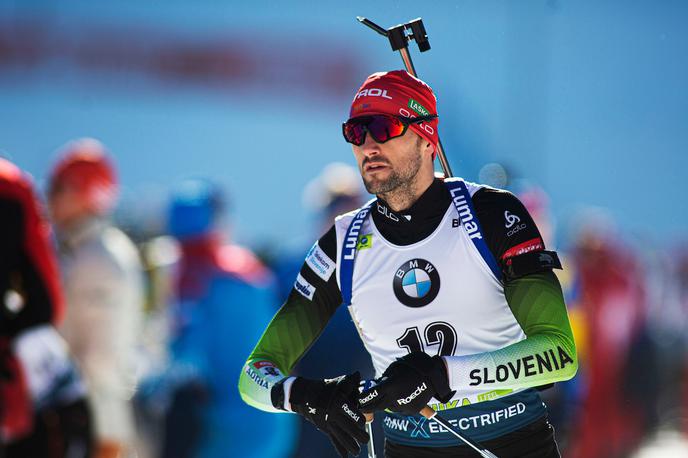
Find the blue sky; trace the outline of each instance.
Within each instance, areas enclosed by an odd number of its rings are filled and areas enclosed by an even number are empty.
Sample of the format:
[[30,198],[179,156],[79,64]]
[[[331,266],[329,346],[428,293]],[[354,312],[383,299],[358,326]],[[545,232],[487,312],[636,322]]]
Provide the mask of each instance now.
[[[109,146],[120,168],[127,201],[160,208],[170,187],[185,176],[205,176],[221,182],[233,195],[236,234],[244,241],[309,239],[315,236],[301,205],[301,188],[331,160],[353,163],[349,147],[341,139],[340,126],[357,85],[371,72],[401,67],[401,61],[379,36],[357,24],[354,16],[365,15],[386,27],[422,15],[433,47],[424,55],[412,50],[418,74],[435,88],[439,101],[440,133],[455,173],[475,181],[482,164],[499,160],[520,176],[544,188],[550,194],[554,214],[564,222],[581,206],[605,207],[624,230],[662,240],[684,237],[688,224],[684,187],[688,166],[688,5],[683,2],[622,1],[532,2],[484,1],[430,2],[391,1],[369,2],[304,2],[132,1],[97,3],[70,0],[57,3],[48,1],[4,2],[0,8],[1,37],[17,35],[27,20],[37,23],[54,46],[32,63],[15,57],[0,59],[0,152],[43,181],[59,146],[75,136],[95,136]],[[130,58],[162,43],[172,47],[195,46],[217,53],[231,52],[250,60],[252,75],[225,82],[158,72]],[[75,60],[73,49],[100,40],[115,47],[103,55],[127,54],[121,67],[111,62],[101,65]],[[21,42],[42,42],[37,33]],[[330,74],[332,82],[316,82]]]

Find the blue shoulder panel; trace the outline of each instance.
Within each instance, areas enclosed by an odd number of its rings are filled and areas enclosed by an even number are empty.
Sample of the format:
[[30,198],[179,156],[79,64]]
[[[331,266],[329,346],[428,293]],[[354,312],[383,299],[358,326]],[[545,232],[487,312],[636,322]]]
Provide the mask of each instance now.
[[356,249],[361,228],[366,219],[370,213],[370,208],[375,199],[373,199],[360,209],[351,221],[344,238],[341,252],[340,273],[340,284],[343,303],[347,306],[351,304],[353,270],[356,253]]
[[484,239],[482,230],[474,209],[471,196],[463,180],[457,178],[446,180],[445,182],[458,213],[461,224],[464,229],[478,251],[492,272],[496,279],[501,280],[501,271],[493,255]]

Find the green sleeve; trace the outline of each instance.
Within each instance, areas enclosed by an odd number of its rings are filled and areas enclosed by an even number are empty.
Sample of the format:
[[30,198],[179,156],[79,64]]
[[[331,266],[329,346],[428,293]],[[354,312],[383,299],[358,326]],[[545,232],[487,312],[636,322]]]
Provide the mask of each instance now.
[[553,272],[549,271],[530,275],[508,282],[505,288],[505,296],[514,316],[526,335],[524,340],[498,350],[473,355],[444,357],[447,364],[450,384],[453,389],[483,387],[490,389],[518,389],[543,385],[572,378],[577,371],[578,363],[575,344],[560,284]]
[[[272,319],[248,359],[242,370],[239,381],[239,389],[242,399],[250,405],[265,411],[280,411],[273,407],[270,397],[272,386],[290,374],[296,364],[302,356],[318,338],[342,301],[334,266],[336,257],[336,236],[333,227],[311,249],[299,273],[288,299]],[[315,252],[318,261],[312,260]]]
[[300,358],[317,339],[336,310],[325,305],[312,302],[302,296],[297,291],[292,291],[287,301],[275,315],[250,355],[242,371],[239,382],[239,391],[244,401],[257,408],[268,411],[278,411],[272,405],[270,398],[270,391],[273,385],[291,372]]

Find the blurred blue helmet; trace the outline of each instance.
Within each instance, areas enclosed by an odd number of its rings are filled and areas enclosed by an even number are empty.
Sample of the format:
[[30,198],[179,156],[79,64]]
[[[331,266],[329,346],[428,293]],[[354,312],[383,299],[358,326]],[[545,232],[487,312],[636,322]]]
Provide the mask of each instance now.
[[225,197],[218,186],[206,180],[195,179],[182,182],[172,193],[168,216],[168,233],[180,240],[196,238],[206,235],[212,232],[218,219],[221,215],[225,208]]

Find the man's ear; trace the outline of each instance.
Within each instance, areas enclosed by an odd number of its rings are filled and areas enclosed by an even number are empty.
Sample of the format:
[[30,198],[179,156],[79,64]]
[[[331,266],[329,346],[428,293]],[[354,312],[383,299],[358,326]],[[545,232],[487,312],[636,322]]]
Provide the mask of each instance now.
[[433,144],[427,141],[424,141],[424,153],[433,155],[434,153],[434,148]]
[[433,144],[423,137],[417,134],[416,135],[418,136],[416,145],[421,145],[423,155],[429,154],[433,155],[433,160],[434,158],[434,148]]

